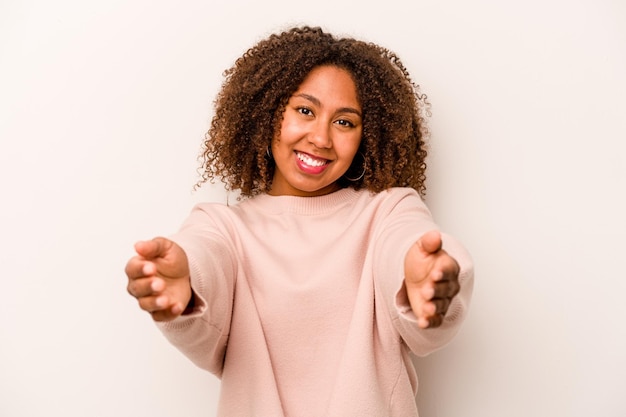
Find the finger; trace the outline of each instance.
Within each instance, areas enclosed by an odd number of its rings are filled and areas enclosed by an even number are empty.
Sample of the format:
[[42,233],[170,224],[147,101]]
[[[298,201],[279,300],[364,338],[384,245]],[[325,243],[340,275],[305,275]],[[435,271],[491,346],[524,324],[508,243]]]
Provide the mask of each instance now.
[[442,281],[457,280],[460,270],[459,266],[455,259],[448,255],[445,251],[441,251],[441,255],[437,257],[436,263],[431,272],[431,278],[435,281]]
[[418,318],[418,327],[425,329],[429,327],[430,323],[428,319],[423,317],[419,317],[421,318]]
[[130,295],[134,296],[135,298],[139,298],[158,295],[164,290],[165,284],[163,280],[159,278],[147,277],[149,278],[143,278],[132,280],[130,280],[127,289]]
[[425,317],[420,317],[418,320],[418,326],[423,329],[430,328],[435,328],[440,326],[443,322],[443,317],[445,317],[441,314],[436,314],[431,316]]
[[457,279],[456,281],[451,281],[449,286],[448,287],[448,291],[446,295],[445,294],[446,297],[451,299],[457,295],[460,291],[460,284]]
[[422,250],[430,254],[438,252],[442,246],[442,240],[440,232],[436,230],[432,230],[427,232],[420,238],[418,242]]
[[423,299],[427,301],[432,299],[436,294],[435,285],[433,284],[425,284],[420,290]]
[[155,311],[150,313],[154,321],[161,322],[170,321],[176,318],[181,314],[183,309],[177,304],[171,308]]
[[[145,295],[141,291],[141,284],[134,284],[135,281],[142,281],[148,278],[154,278],[156,273],[156,266],[152,263],[137,259],[133,259],[127,264],[125,272],[126,272],[128,279],[127,289],[130,294],[136,297]],[[140,292],[136,294],[135,287]],[[149,285],[150,281],[148,280],[145,285]],[[163,285],[157,283],[158,288]]]
[[135,256],[128,261],[125,267],[125,273],[129,279],[135,279],[149,276],[154,274],[153,273],[150,267],[146,268],[146,261],[142,258],[138,256]]
[[428,328],[435,328],[439,327],[443,324],[443,320],[444,316],[443,314],[437,314],[428,318]]
[[425,302],[421,307],[420,316],[426,317],[427,318],[431,316],[436,313],[437,307],[433,301]]
[[172,243],[167,239],[161,237],[157,237],[153,239],[146,241],[141,241],[137,242],[134,246],[135,250],[138,254],[146,259],[153,259],[162,256],[166,252],[168,245]]
[[460,291],[460,286],[457,279],[451,281],[444,281],[436,282],[433,287],[434,291],[433,295],[430,299],[448,298],[452,298]]
[[450,305],[451,301],[449,298],[437,298],[439,299],[434,299],[430,302],[436,307],[434,309],[436,314],[440,314],[445,315]]
[[171,307],[171,303],[169,299],[170,298],[163,294],[155,294],[155,295],[138,298],[138,302],[141,309],[150,313],[167,309]]

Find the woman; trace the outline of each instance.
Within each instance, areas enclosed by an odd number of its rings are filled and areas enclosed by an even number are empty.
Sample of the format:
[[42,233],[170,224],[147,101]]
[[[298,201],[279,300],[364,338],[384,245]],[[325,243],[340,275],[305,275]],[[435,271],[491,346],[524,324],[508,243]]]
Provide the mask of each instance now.
[[425,355],[445,345],[455,335],[466,314],[472,289],[473,270],[470,256],[456,240],[440,232],[419,195],[425,191],[425,99],[396,55],[383,47],[349,38],[338,38],[317,28],[301,27],[270,36],[247,51],[225,74],[226,78],[216,101],[215,114],[205,142],[202,182],[221,178],[229,189],[241,192],[241,200],[237,205],[198,204],[177,233],[135,244],[136,255],[127,263],[128,290],[153,317],[166,337],[197,365],[217,375],[222,381],[219,416],[416,416],[415,396],[417,381],[410,354]]

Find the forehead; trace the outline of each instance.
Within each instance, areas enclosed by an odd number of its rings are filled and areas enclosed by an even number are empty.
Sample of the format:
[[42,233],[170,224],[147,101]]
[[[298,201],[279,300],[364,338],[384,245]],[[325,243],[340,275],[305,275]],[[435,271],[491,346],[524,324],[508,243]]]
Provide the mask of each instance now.
[[314,97],[321,101],[342,101],[353,106],[359,105],[358,95],[356,85],[352,76],[347,70],[336,66],[324,65],[313,69],[302,82],[293,96],[298,96],[303,94]]

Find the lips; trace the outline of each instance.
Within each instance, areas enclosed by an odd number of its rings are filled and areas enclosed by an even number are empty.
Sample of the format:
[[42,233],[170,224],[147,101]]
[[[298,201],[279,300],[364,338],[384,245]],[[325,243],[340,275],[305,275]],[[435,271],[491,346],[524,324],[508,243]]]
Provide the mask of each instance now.
[[296,161],[301,170],[309,174],[318,174],[322,172],[328,165],[331,161],[327,159],[316,157],[312,155],[305,153],[295,151]]
[[313,157],[311,155],[299,152],[296,151],[296,155],[299,160],[303,163],[309,166],[314,167],[320,167],[329,163],[330,161],[326,159]]

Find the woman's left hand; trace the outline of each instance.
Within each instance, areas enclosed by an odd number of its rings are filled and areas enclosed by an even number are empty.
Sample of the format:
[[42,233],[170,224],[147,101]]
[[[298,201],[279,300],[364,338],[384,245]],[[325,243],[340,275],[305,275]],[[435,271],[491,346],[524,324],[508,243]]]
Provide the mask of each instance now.
[[460,287],[458,278],[460,269],[458,263],[442,247],[442,238],[439,231],[434,230],[426,233],[410,248],[405,258],[405,284],[408,298],[412,309],[418,319],[418,325],[422,328],[437,327],[441,325],[453,298],[458,294]]

